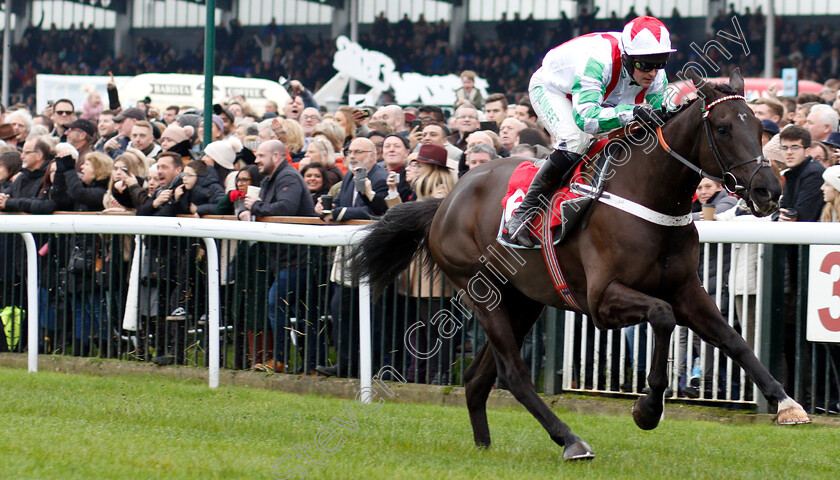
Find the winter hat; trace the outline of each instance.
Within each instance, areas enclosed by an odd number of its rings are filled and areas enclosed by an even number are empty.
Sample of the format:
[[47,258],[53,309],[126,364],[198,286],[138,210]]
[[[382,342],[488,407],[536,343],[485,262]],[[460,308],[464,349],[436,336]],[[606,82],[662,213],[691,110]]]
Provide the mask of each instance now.
[[212,117],[212,123],[216,125],[220,132],[224,132],[224,123],[222,119],[219,115],[213,114]]
[[172,140],[177,144],[189,139],[192,135],[193,131],[193,127],[189,126],[183,127],[174,122],[164,129],[162,134],[162,138],[168,138]]
[[822,175],[824,181],[830,185],[835,189],[840,192],[840,165],[835,165],[825,169]]
[[242,143],[235,137],[231,137],[230,139],[222,140],[210,143],[204,150],[204,154],[211,158],[220,166],[229,170],[233,169],[236,158],[236,154],[242,149]]

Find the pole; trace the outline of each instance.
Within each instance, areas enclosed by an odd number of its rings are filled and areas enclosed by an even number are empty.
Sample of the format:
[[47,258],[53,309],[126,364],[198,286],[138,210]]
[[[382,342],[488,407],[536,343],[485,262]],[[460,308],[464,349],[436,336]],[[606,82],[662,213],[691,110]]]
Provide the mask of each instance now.
[[[350,10],[349,14],[350,26],[350,38],[353,43],[358,43],[358,35],[359,15],[358,13],[359,9],[358,0],[349,0],[349,6]],[[349,94],[354,95],[357,91],[357,84],[355,79],[351,78],[349,85]]]
[[368,404],[371,400],[372,364],[371,323],[370,313],[371,293],[369,284],[367,278],[360,280],[359,291],[359,318],[360,326],[359,330],[360,338],[360,370],[359,374],[360,382],[360,390],[361,394],[359,398],[363,404]]
[[5,4],[4,17],[3,55],[2,70],[2,93],[0,96],[0,103],[5,106],[9,106],[9,81],[10,67],[9,63],[10,55],[10,45],[12,41],[11,23],[10,20],[12,12],[11,11],[11,0],[6,0]]
[[203,146],[205,147],[211,143],[212,137],[212,122],[213,84],[215,49],[215,0],[207,0],[206,5],[205,41],[204,48],[204,74],[205,78],[204,91],[204,125]]
[[764,78],[774,78],[774,59],[775,29],[775,19],[774,0],[768,0],[768,11],[766,15],[766,28],[765,41],[764,64]]
[[220,354],[220,335],[219,331],[220,319],[219,274],[219,258],[218,251],[215,239],[211,238],[204,238],[204,242],[207,250],[207,270],[208,280],[207,284],[208,292],[208,322],[207,324],[209,331],[207,336],[208,340],[208,376],[209,388],[214,389],[218,388],[219,384]]

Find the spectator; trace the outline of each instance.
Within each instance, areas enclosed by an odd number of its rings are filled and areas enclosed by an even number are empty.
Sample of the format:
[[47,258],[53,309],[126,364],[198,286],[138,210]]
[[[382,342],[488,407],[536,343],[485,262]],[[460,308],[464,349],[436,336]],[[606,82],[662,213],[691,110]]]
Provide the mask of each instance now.
[[447,161],[448,167],[452,173],[455,180],[458,178],[458,164],[464,152],[449,141],[450,132],[444,125],[436,123],[432,123],[423,128],[423,137],[420,144],[432,144],[444,147],[447,151]]
[[134,126],[132,127],[130,141],[127,148],[135,148],[141,151],[145,155],[150,158],[156,158],[161,151],[161,147],[155,142],[153,126],[148,122],[144,120],[135,122]]
[[55,128],[51,134],[60,139],[61,142],[66,141],[65,134],[66,125],[76,120],[76,113],[74,109],[74,105],[72,101],[68,99],[60,99],[55,102],[54,111],[52,118]]
[[484,111],[487,121],[493,121],[500,125],[505,118],[508,105],[508,101],[504,94],[498,93],[489,95],[485,102]]
[[173,121],[166,128],[162,133],[160,146],[162,152],[166,152],[170,151],[180,155],[183,159],[192,160],[191,151],[192,143],[190,139],[193,133],[193,129],[191,126],[181,127],[178,123]]
[[343,149],[348,147],[355,137],[355,132],[356,128],[353,113],[355,109],[348,106],[341,106],[335,114],[334,117],[336,123],[344,129],[344,138]]
[[99,116],[97,123],[97,127],[98,139],[93,147],[93,151],[103,152],[105,143],[118,134],[117,129],[117,125],[114,120],[116,112],[109,110],[104,110]]
[[[298,329],[304,331],[310,357],[303,359],[312,370],[320,359],[316,359],[316,342],[319,329],[316,309],[307,306],[308,299],[303,295],[307,288],[305,262],[287,249],[279,249],[277,262],[272,261],[270,265],[278,265],[268,297],[268,318],[274,334],[274,359],[265,365],[268,369],[283,373],[286,363],[286,344],[288,320],[291,316],[296,316],[299,322]],[[279,140],[269,140],[261,144],[257,150],[256,163],[264,178],[261,184],[259,198],[251,195],[246,196],[243,210],[237,214],[242,221],[259,216],[315,216],[312,198],[303,178],[287,161],[285,147]]]
[[471,105],[463,105],[455,111],[457,133],[453,133],[448,139],[453,145],[462,150],[465,150],[468,136],[479,128],[478,114],[476,109]]
[[519,132],[525,128],[525,124],[515,118],[506,118],[501,124],[499,132],[499,136],[502,147],[509,151],[513,149],[513,147],[519,144]]
[[207,164],[199,160],[194,160],[185,166],[182,174],[183,182],[174,192],[174,198],[177,205],[178,214],[190,214],[197,217],[214,214],[218,203],[226,193],[216,179],[210,177]]
[[822,182],[823,167],[806,154],[811,144],[810,134],[805,128],[795,125],[786,127],[780,134],[780,142],[785,164],[788,169],[784,174],[785,182],[779,220],[784,221],[814,222],[818,220],[823,202],[820,193]]
[[[521,156],[531,158],[538,158],[537,153],[534,147],[529,144],[525,143],[520,143],[511,149],[511,157]],[[468,157],[467,163],[469,167],[470,164]]]
[[267,119],[279,117],[279,108],[277,102],[270,100],[266,102],[265,111],[263,117]]
[[832,132],[837,132],[840,119],[837,111],[830,106],[819,104],[812,107],[807,115],[804,127],[810,132],[812,142],[821,142],[826,140]]
[[822,175],[824,182],[821,188],[823,195],[824,206],[819,221],[822,222],[840,222],[840,165],[834,165],[827,168]]
[[792,123],[799,126],[805,126],[807,118],[812,107],[817,104],[813,103],[805,103],[797,106],[794,117]]
[[82,108],[82,113],[79,118],[87,120],[95,123],[101,113],[104,109],[104,104],[100,93],[93,89],[83,103]]
[[68,141],[78,152],[78,158],[76,161],[75,170],[80,171],[83,164],[88,153],[92,152],[92,147],[96,139],[96,133],[97,129],[94,123],[88,120],[80,118],[66,125],[65,130],[65,135]]
[[456,90],[456,101],[454,105],[456,109],[462,105],[466,104],[470,104],[477,110],[482,110],[484,101],[481,94],[475,87],[475,83],[476,73],[470,70],[464,70],[460,76],[462,87]]
[[20,175],[22,163],[21,162],[21,155],[16,151],[7,151],[0,154],[0,194],[5,194],[11,187],[13,183],[18,177]]
[[317,108],[308,107],[303,110],[300,116],[300,125],[307,140],[307,144],[316,128],[316,126],[321,120],[321,115]]
[[236,137],[225,140],[214,141],[205,148],[204,155],[201,160],[209,167],[208,178],[212,181],[219,183],[224,189],[224,191],[229,191],[234,189],[235,176],[230,175],[234,168],[234,163],[236,160],[236,154],[242,149],[242,145]]
[[244,202],[244,198],[247,194],[248,186],[258,187],[263,180],[263,176],[259,171],[259,167],[255,165],[246,165],[236,173],[236,189],[229,192],[220,199],[217,205],[215,213],[221,215],[235,215],[237,209],[241,209]]
[[104,201],[105,211],[112,212],[134,212],[136,203],[138,204],[142,202],[136,202],[129,196],[126,193],[128,177],[132,176],[138,186],[136,191],[148,196],[147,187],[147,182],[148,170],[145,162],[141,162],[134,154],[127,152],[114,159],[113,164],[113,169]]
[[536,113],[530,101],[526,98],[524,98],[516,105],[514,114],[515,118],[521,121],[527,120],[535,123],[539,121]]
[[22,109],[20,110],[16,110],[6,115],[6,122],[12,126],[12,130],[15,135],[7,138],[3,138],[7,145],[21,148],[25,142],[29,134],[32,127],[32,118],[27,111]]
[[[92,354],[92,346],[96,341],[99,352],[115,355],[116,345],[111,333],[114,329],[109,323],[103,290],[104,285],[97,285],[94,271],[96,258],[103,258],[103,250],[102,239],[97,235],[84,235],[78,234],[73,237],[73,248],[70,260],[72,269],[68,267],[68,288],[72,292],[72,300],[74,316],[74,344],[73,355],[78,356],[88,356]],[[72,211],[103,211],[103,201],[113,167],[112,159],[103,153],[95,152],[88,154],[81,166],[81,178],[77,175],[76,162],[71,156],[56,157],[56,172],[54,184],[57,191],[69,196],[72,201]],[[89,120],[75,120],[87,122],[92,129],[93,125]],[[68,136],[72,127],[67,125]]]
[[479,143],[468,150],[466,163],[469,170],[470,170],[484,163],[500,158],[492,147],[483,143]]
[[840,164],[840,133],[836,132],[833,132],[828,139],[822,142],[823,144],[827,146],[831,158],[827,161],[832,165]]
[[303,159],[299,163],[299,167],[302,171],[309,163],[318,163],[326,170],[325,184],[329,187],[341,181],[343,173],[335,164],[335,160],[337,155],[334,151],[331,143],[323,138],[312,138],[307,149]]
[[180,110],[178,106],[174,105],[170,105],[170,106],[166,108],[164,112],[163,119],[164,123],[168,126],[174,122],[175,122],[177,117]]
[[773,121],[765,118],[762,122],[763,129],[762,136],[762,146],[766,145],[773,137],[779,133],[779,126]]
[[113,117],[114,122],[117,126],[118,134],[114,136],[104,144],[103,151],[113,158],[123,153],[130,143],[133,129],[136,122],[145,121],[145,115],[142,110],[135,108],[130,108]]
[[21,160],[21,173],[4,195],[0,193],[0,209],[9,212],[20,212],[42,214],[52,213],[60,205],[48,195],[53,182],[48,177],[45,181],[45,175],[53,155],[51,147],[43,137],[30,137],[24,144]]
[[299,162],[301,158],[305,155],[305,138],[301,127],[298,121],[290,119],[284,119],[279,130],[275,128],[275,133],[278,139],[286,146],[287,154],[287,158],[293,163]]
[[[393,133],[398,133],[407,134],[407,129],[405,123],[405,115],[403,110],[400,106],[391,104],[393,105],[387,105],[381,108],[374,113],[371,118],[371,121],[384,121],[393,129]],[[376,128],[377,130],[381,130],[380,128]]]
[[408,144],[404,138],[397,134],[390,134],[383,140],[383,165],[388,173],[396,173],[399,179],[397,188],[400,196],[403,201],[407,201],[408,197],[411,192],[411,187],[405,179],[405,166],[410,152]]
[[[315,206],[315,212],[327,221],[341,222],[354,219],[370,219],[375,213],[370,204],[375,196],[380,196],[383,200],[388,191],[386,171],[375,163],[375,148],[372,141],[366,138],[359,137],[352,141],[346,153],[348,172],[343,178],[339,192],[334,198],[332,211],[325,214],[320,198]],[[354,296],[358,291],[357,284],[352,280],[345,262],[343,249],[338,249],[330,280],[332,281],[331,308],[333,319],[332,340],[341,344],[336,345],[339,355],[337,364],[332,366],[318,365],[315,370],[321,374],[331,376],[353,375],[358,367],[358,351],[350,351],[351,338],[358,338],[358,326],[354,316],[350,313]],[[357,184],[355,174],[365,168],[367,181]]]
[[329,192],[331,185],[329,185],[327,178],[327,171],[324,166],[317,162],[309,162],[306,166],[302,167],[300,171],[306,185],[313,199],[313,206],[321,197]]
[[777,124],[779,124],[784,117],[785,119],[785,108],[781,101],[774,98],[766,97],[762,97],[750,102],[750,107],[755,115],[760,120],[770,120]]
[[808,150],[808,155],[814,160],[818,162],[825,168],[827,168],[832,165],[828,162],[832,160],[832,156],[829,151],[829,147],[825,144],[820,142],[812,142],[811,146]]

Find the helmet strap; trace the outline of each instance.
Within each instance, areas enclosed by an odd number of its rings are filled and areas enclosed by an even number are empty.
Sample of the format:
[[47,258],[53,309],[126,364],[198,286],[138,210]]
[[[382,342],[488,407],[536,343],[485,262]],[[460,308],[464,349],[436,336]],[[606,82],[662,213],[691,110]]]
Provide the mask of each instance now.
[[633,65],[633,61],[631,57],[626,54],[622,54],[621,57],[622,64],[630,78],[631,84],[637,84],[633,75],[636,68]]

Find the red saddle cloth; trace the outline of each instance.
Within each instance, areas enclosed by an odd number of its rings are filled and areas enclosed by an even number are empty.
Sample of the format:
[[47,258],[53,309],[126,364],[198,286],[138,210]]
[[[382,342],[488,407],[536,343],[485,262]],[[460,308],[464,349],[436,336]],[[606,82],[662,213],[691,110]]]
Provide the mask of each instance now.
[[[514,210],[521,204],[532,181],[539,169],[534,163],[526,161],[520,164],[514,171],[509,181],[506,195],[502,198],[502,206],[504,210],[505,222],[510,218]],[[569,185],[563,185],[552,197],[551,211],[557,213],[551,216],[551,228],[560,226],[562,222],[560,206],[564,201],[580,197],[581,195],[570,190]],[[603,150],[609,140],[604,138],[594,144],[576,167],[571,178],[571,183],[586,183],[580,173],[587,160],[596,156]],[[538,215],[531,221],[537,232],[541,229],[543,215]]]

